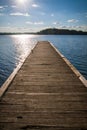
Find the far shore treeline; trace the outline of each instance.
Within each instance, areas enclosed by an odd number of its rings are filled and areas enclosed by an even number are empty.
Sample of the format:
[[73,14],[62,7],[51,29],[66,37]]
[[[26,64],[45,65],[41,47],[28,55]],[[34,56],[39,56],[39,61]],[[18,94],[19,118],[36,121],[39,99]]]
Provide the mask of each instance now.
[[11,35],[16,34],[14,35],[21,34],[33,34],[38,35],[36,34],[41,35],[87,35],[87,32],[79,31],[74,30],[62,29],[52,28],[48,28],[46,29],[45,29],[35,33],[31,32],[18,32],[20,33],[16,32],[15,33],[13,32],[14,33],[9,32],[11,33],[7,32],[9,33],[4,32],[0,32],[0,35]]

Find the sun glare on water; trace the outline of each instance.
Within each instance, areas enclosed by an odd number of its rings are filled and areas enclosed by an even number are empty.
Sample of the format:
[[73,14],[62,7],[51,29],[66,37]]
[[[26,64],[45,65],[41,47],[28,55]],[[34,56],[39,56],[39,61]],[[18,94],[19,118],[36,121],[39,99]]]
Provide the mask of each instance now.
[[16,51],[16,56],[17,54],[19,58],[22,62],[24,60],[26,56],[30,53],[32,48],[35,46],[36,42],[35,40],[34,42],[34,37],[36,36],[33,35],[12,35],[11,38],[12,38],[14,42],[14,46]]

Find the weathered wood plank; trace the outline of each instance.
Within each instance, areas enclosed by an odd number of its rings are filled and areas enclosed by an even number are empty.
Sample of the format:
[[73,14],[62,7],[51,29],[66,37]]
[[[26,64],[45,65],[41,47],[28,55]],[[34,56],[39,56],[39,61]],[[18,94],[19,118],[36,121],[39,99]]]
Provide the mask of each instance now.
[[53,46],[48,42],[44,41],[46,42],[38,42],[36,46],[29,56],[27,58],[23,65],[9,86],[7,91],[3,96],[1,99],[0,104],[0,130],[36,130],[34,129],[43,130],[79,130],[83,129],[86,130],[87,128],[87,89],[83,83],[79,80],[80,75],[78,71],[76,71],[76,75],[72,70],[74,69],[71,64],[67,65],[65,61],[66,61],[65,57],[60,54],[60,52],[57,52]]

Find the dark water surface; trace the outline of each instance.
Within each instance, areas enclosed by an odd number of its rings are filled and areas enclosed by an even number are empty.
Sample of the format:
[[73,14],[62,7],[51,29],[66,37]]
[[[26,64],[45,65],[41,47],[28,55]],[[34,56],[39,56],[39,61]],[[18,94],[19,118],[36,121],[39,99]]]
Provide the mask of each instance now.
[[0,35],[0,86],[1,86],[12,72],[17,66],[23,60],[25,56],[29,54],[31,50],[37,42],[37,41],[41,40],[45,40],[49,41],[54,44],[55,47],[58,48],[61,53],[79,70],[86,79],[87,79],[87,36],[85,35],[51,35]]

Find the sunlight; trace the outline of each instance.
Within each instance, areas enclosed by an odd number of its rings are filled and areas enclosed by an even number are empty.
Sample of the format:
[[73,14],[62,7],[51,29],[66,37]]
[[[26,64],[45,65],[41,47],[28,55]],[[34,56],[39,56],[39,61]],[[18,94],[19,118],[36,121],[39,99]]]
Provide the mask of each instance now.
[[31,3],[33,1],[31,0],[16,0],[16,3],[20,5],[26,5]]
[[33,35],[13,35],[11,36],[15,44],[14,44],[16,51],[17,55],[19,56],[21,57],[19,57],[22,62],[23,58],[24,60],[27,55],[28,55],[35,44],[36,43],[34,39],[35,36]]
[[23,4],[27,1],[25,0],[18,0],[19,5],[20,4]]

